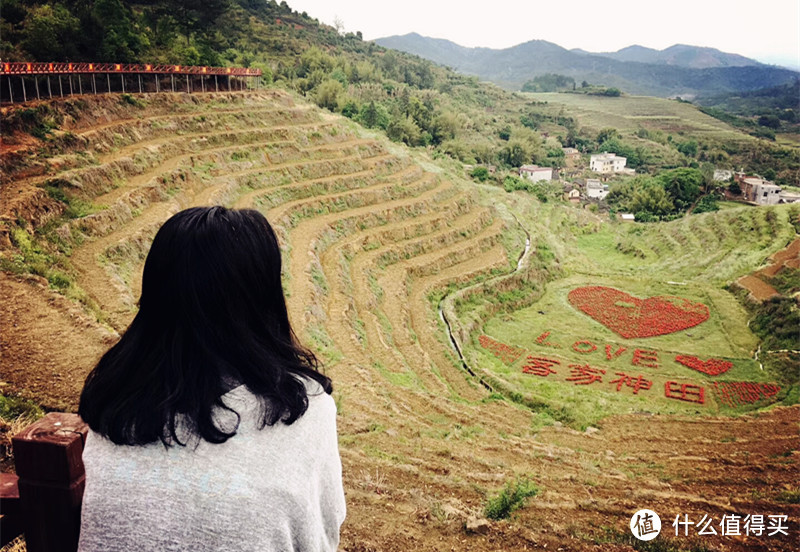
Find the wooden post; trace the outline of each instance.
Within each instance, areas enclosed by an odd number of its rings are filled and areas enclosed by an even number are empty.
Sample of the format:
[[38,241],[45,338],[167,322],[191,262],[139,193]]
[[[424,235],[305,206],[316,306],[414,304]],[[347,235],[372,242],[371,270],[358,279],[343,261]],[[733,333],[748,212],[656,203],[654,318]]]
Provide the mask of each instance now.
[[87,425],[75,414],[49,413],[42,419],[24,430],[12,439],[19,489],[21,510],[28,552],[63,552],[76,550],[79,536],[81,505],[85,483],[85,476],[82,453],[88,429]]

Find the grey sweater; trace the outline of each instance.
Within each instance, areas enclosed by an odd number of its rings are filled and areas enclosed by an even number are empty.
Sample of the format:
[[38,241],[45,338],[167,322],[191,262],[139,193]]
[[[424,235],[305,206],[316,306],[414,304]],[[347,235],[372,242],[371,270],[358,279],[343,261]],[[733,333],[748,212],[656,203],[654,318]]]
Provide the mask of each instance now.
[[[291,425],[277,424],[258,430],[259,402],[243,385],[223,396],[224,403],[242,415],[237,434],[222,444],[200,443],[166,448],[159,442],[144,446],[119,446],[93,432],[89,433],[83,455],[86,472],[79,550],[112,552],[151,551],[335,551],[338,545],[340,526],[346,514],[336,430],[336,409],[333,399],[314,383],[310,383],[308,411]],[[236,423],[230,417],[221,424]]]

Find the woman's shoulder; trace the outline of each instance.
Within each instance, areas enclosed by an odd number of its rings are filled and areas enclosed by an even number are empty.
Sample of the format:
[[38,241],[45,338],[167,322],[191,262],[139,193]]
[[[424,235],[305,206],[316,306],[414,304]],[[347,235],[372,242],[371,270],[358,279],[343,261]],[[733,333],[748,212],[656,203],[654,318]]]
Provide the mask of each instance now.
[[331,421],[335,421],[336,411],[336,405],[334,400],[331,395],[324,390],[321,384],[309,378],[303,378],[303,383],[305,384],[308,402],[308,408],[298,421],[303,420],[305,417],[307,422],[315,421],[320,422],[324,420]]
[[[336,412],[336,407],[334,399],[323,388],[321,384],[311,378],[297,377],[304,384],[308,401],[308,407],[305,413],[299,418],[298,422],[304,418],[308,421],[318,418],[335,418]],[[261,411],[259,397],[243,384],[232,389],[222,397],[224,404],[241,414],[251,410]]]

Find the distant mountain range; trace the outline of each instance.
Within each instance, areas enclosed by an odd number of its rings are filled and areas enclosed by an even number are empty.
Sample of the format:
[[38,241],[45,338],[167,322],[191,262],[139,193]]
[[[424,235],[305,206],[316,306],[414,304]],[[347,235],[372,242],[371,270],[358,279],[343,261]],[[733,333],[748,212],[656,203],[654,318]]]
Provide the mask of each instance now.
[[661,51],[636,45],[609,53],[593,53],[578,49],[569,50],[548,41],[534,40],[507,49],[467,48],[447,40],[425,37],[416,33],[375,39],[378,45],[410,53],[513,90],[519,90],[525,82],[539,75],[553,73],[569,76],[580,82],[616,87],[628,93],[668,97],[673,96],[690,97],[751,90],[784,84],[800,77],[800,73],[787,69],[763,64],[736,54],[725,53],[715,49],[677,44]]
[[631,46],[621,49],[616,52],[596,53],[587,52],[577,49],[570,51],[587,55],[596,55],[613,59],[624,62],[632,62],[671,65],[690,68],[703,69],[725,67],[768,66],[755,60],[736,54],[722,52],[717,49],[677,44],[663,50],[658,50],[636,45]]

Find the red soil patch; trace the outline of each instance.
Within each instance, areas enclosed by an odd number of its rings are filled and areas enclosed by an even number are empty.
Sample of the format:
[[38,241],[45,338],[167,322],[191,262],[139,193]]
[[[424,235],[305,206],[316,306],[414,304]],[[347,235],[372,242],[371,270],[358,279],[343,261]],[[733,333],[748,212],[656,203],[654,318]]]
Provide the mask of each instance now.
[[763,301],[780,295],[778,291],[773,287],[754,275],[748,275],[739,279],[737,283],[749,291],[754,298],[760,301]]
[[785,248],[773,254],[770,258],[771,264],[764,268],[757,271],[750,275],[745,276],[736,281],[739,285],[748,290],[755,299],[762,301],[781,295],[778,291],[764,280],[772,277],[779,273],[784,267],[793,268],[800,268],[800,238],[797,238]]

